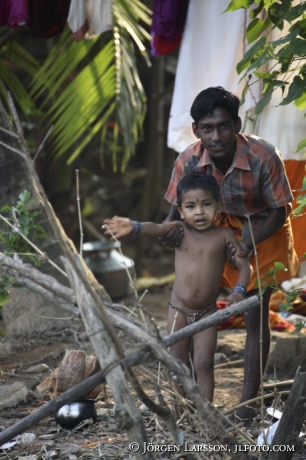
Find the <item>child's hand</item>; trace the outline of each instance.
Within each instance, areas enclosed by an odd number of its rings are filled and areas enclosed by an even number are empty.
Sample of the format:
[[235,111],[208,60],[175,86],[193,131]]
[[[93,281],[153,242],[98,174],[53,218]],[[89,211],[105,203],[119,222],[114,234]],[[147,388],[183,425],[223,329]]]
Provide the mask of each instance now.
[[244,294],[236,292],[233,292],[228,296],[227,301],[227,306],[229,306],[239,302],[246,299],[244,298],[246,298]]
[[101,229],[103,229],[105,234],[112,235],[112,239],[119,238],[123,236],[127,235],[131,233],[133,229],[133,226],[129,218],[119,217],[120,216],[115,216],[111,219],[105,219]]

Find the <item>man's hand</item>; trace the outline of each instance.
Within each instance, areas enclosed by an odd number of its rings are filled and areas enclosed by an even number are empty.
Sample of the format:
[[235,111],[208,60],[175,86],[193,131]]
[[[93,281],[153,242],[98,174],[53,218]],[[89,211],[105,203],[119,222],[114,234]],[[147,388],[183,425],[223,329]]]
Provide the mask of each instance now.
[[166,236],[160,238],[160,241],[166,246],[172,248],[178,247],[181,243],[184,235],[184,231],[182,226],[177,226],[173,228],[165,235]]
[[236,248],[236,246],[232,243],[227,243],[226,248],[226,257],[229,262],[231,266],[231,268],[236,269],[237,267],[236,263],[235,262],[235,255],[237,251],[237,256],[243,258],[248,258],[252,256],[254,252],[251,248],[251,250],[242,242],[240,242],[240,248]]

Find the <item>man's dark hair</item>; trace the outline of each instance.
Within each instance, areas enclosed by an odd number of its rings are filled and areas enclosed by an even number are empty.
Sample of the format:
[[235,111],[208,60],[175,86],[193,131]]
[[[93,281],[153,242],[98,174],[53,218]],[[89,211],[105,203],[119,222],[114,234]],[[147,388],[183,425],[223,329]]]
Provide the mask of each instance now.
[[194,172],[187,175],[182,178],[179,183],[177,187],[177,204],[181,207],[183,193],[193,190],[199,189],[206,190],[212,192],[212,193],[217,203],[219,200],[219,187],[217,181],[215,177],[201,172]]
[[197,126],[199,120],[205,116],[213,114],[214,110],[218,108],[223,108],[227,110],[230,114],[233,120],[236,122],[238,118],[238,114],[240,101],[239,98],[232,93],[227,91],[223,87],[220,86],[216,87],[210,87],[200,92],[196,97],[192,105],[190,114]]

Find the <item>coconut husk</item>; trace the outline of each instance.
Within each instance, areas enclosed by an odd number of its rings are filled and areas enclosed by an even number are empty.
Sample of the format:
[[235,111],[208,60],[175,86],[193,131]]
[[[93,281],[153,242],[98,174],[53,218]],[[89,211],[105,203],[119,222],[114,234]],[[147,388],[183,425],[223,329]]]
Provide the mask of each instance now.
[[[39,393],[41,397],[51,399],[66,391],[87,378],[96,373],[101,369],[96,356],[92,355],[86,355],[84,351],[80,350],[66,350],[64,357],[57,369],[55,369],[49,377],[48,377],[36,387],[37,392]],[[82,395],[83,398],[90,399],[95,399],[100,391],[102,386],[103,385],[99,385],[87,395]]]

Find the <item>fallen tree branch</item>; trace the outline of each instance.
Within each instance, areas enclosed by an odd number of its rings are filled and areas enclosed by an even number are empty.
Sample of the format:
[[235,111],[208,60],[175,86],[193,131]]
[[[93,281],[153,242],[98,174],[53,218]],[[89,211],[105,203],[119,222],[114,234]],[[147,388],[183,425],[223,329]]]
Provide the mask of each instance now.
[[[121,345],[116,337],[112,326],[108,319],[105,322],[105,314],[102,303],[99,299],[95,299],[82,270],[79,257],[76,254],[74,258],[75,264],[66,258],[62,258],[67,273],[72,287],[75,293],[87,334],[92,344],[101,367],[107,367],[120,360],[121,349]],[[135,399],[131,393],[122,368],[118,363],[109,372],[106,376],[106,380],[112,392],[116,405],[116,413],[118,417],[118,425],[121,430],[127,431],[130,439],[142,446],[149,441],[141,416],[140,412],[135,403]],[[146,452],[142,455],[142,450],[134,453],[137,460],[143,458],[150,460],[156,457],[150,452]]]
[[[76,301],[75,295],[71,288],[65,286],[60,283],[53,277],[49,275],[45,274],[31,265],[22,262],[6,256],[2,253],[0,253],[0,265],[10,268],[16,271],[17,275],[21,275],[32,280],[38,284],[44,287],[58,296],[61,297],[73,305]],[[10,274],[15,277],[14,272]]]
[[52,302],[60,305],[63,309],[68,311],[76,316],[80,316],[80,312],[78,308],[70,303],[66,302],[63,298],[58,297],[52,292],[50,290],[46,289],[36,282],[24,276],[18,275],[13,269],[7,268],[6,272],[11,276],[13,276],[18,283],[26,287],[30,290],[39,294],[43,297]]
[[[62,406],[76,399],[83,394],[87,394],[99,384],[105,382],[105,378],[108,368],[90,377],[86,380],[80,383],[61,395],[49,402],[44,406],[35,412],[29,415],[19,422],[0,433],[0,445],[8,441],[18,434],[22,433],[36,424],[45,418],[54,414]],[[182,330],[176,332],[171,335],[164,338],[161,342],[164,347],[168,347],[183,339],[181,332],[184,331],[184,338],[190,337],[195,333],[208,327],[206,319],[202,319],[196,323],[191,324]],[[151,354],[147,345],[141,349],[126,357],[120,361],[124,368],[129,368],[140,364],[145,361],[149,361]],[[248,310],[258,305],[258,298],[254,296],[227,309],[229,316],[233,316]],[[115,325],[119,326],[119,324],[126,329],[126,324],[132,322],[128,320],[124,323],[122,322],[123,318],[118,317]],[[215,321],[220,320],[220,314],[225,310],[215,313],[209,318],[215,317]],[[111,311],[111,321],[118,315]],[[201,403],[197,402],[200,407],[200,413],[203,413]],[[188,393],[192,391],[187,381]],[[237,443],[236,438],[231,438],[232,443]],[[225,433],[224,425],[222,423],[222,429]],[[195,398],[198,399],[198,394]],[[172,356],[170,355],[173,362]],[[237,455],[235,458],[238,459]]]

